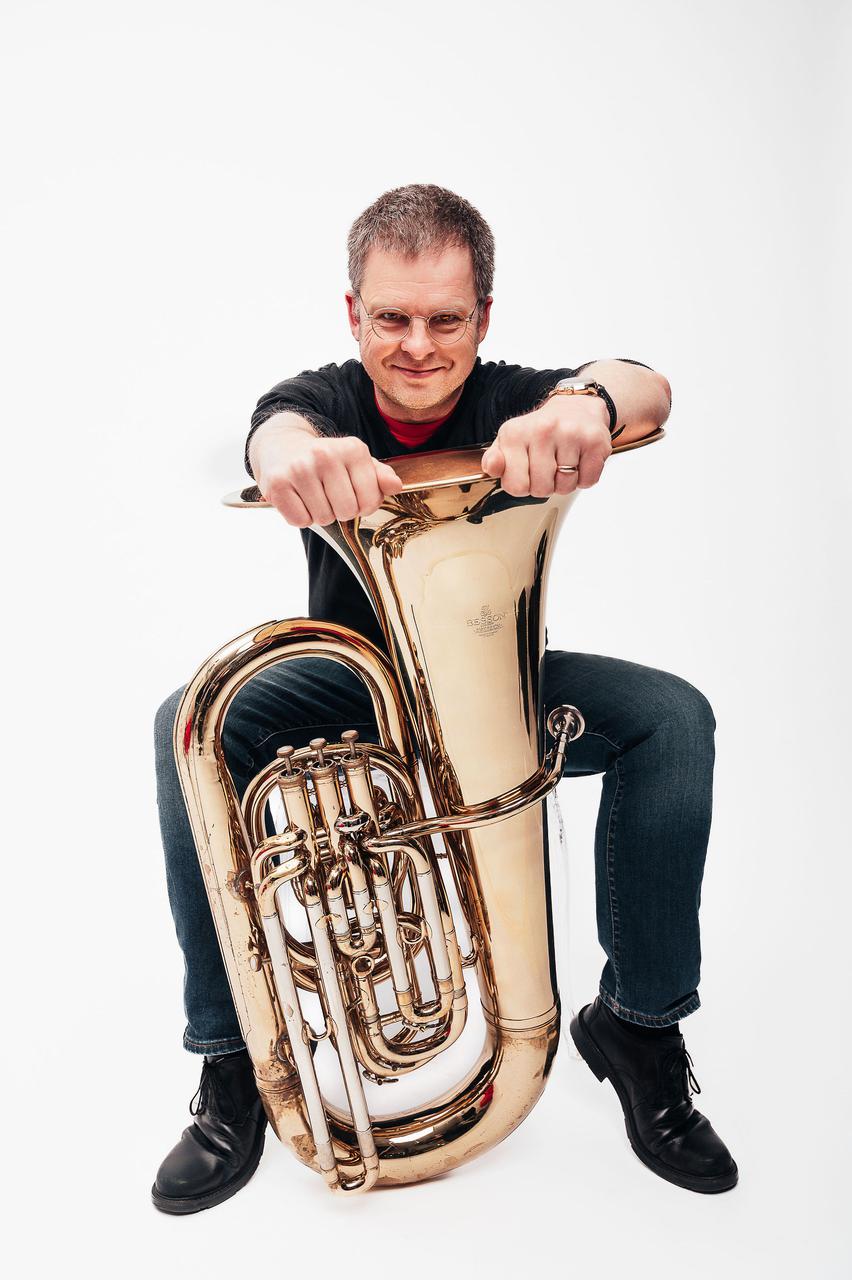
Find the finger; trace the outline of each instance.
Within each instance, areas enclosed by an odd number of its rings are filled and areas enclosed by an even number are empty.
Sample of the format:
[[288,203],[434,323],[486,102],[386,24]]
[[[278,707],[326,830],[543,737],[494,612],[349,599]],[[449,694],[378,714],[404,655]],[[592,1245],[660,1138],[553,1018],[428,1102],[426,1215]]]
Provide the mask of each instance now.
[[378,483],[383,494],[396,493],[402,489],[403,485],[403,481],[393,468],[386,464],[374,460],[375,470],[375,475]]
[[381,503],[383,495],[378,480],[375,467],[371,458],[368,456],[349,465],[349,476],[358,506],[358,513],[364,515],[373,513]]
[[[578,472],[562,472],[555,470],[554,492],[561,494],[571,493],[577,488]],[[579,466],[579,451],[576,444],[564,444],[558,447],[555,460],[556,466]]]
[[316,472],[296,477],[292,481],[294,489],[306,508],[310,518],[310,523],[323,526],[332,523],[335,517],[320,479]]
[[500,445],[493,443],[484,453],[481,460],[481,468],[487,474],[495,478],[503,475],[505,467],[505,459]]
[[281,492],[277,492],[273,504],[277,510],[289,524],[299,527],[308,527],[312,522],[310,514],[299,496],[291,489],[286,489]]
[[562,495],[574,492],[577,488],[577,473],[567,473],[557,472],[555,477],[554,486],[554,492],[558,494]]
[[527,496],[530,491],[529,458],[526,445],[522,443],[515,444],[507,442],[500,445],[502,450],[505,461],[504,469],[501,479],[501,488],[513,496]]
[[352,520],[359,513],[358,501],[347,468],[341,461],[327,469],[323,477],[323,486],[327,500],[333,514],[331,518],[339,521]]
[[538,497],[547,497],[555,491],[555,482],[557,461],[553,441],[531,439],[528,452],[530,485],[529,491],[530,495]]
[[577,487],[581,489],[590,488],[599,481],[607,457],[593,450],[584,452],[581,457],[578,483]]

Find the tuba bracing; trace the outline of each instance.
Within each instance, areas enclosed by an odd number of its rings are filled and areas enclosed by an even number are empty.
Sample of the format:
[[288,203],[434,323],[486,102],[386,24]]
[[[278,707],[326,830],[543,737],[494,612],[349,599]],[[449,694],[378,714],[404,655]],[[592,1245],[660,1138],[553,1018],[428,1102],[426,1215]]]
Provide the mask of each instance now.
[[[576,495],[514,498],[480,470],[481,447],[388,458],[404,485],[371,516],[314,529],[336,548],[371,599],[383,629],[390,660],[362,635],[342,625],[306,619],[273,622],[248,632],[213,654],[189,684],[177,713],[174,742],[178,769],[231,990],[263,1104],[274,1131],[335,1190],[350,1192],[435,1177],[490,1149],[522,1121],[541,1095],[557,1049],[559,1020],[548,887],[545,797],[559,780],[570,742],[583,732],[583,717],[574,706],[556,706],[542,724],[545,588],[558,529]],[[248,680],[275,663],[321,656],[356,672],[369,690],[380,742],[366,743],[351,729],[335,744],[316,739],[302,749],[284,746],[239,797],[224,758],[222,727],[230,702]],[[440,1081],[405,1110],[384,1110],[389,1083],[429,1072]],[[265,506],[253,488],[226,500],[236,506]],[[469,1009],[466,970],[475,975],[479,998]],[[459,1064],[460,1077],[449,1084],[440,1063]]]

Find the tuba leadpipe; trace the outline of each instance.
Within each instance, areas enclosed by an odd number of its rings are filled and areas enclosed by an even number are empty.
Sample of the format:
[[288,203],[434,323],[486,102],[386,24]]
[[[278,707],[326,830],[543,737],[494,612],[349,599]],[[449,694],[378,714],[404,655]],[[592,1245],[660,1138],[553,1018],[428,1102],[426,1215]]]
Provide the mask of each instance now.
[[[404,485],[370,516],[314,529],[336,548],[369,595],[384,633],[388,657],[365,637],[342,625],[301,618],[269,623],[226,644],[203,665],[185,691],[175,721],[175,754],[208,898],[242,1032],[269,1122],[302,1162],[322,1173],[331,1189],[345,1191],[423,1180],[456,1167],[505,1138],[531,1110],[544,1088],[557,1048],[559,1021],[546,860],[545,797],[560,779],[568,744],[583,732],[583,717],[574,706],[556,707],[542,724],[545,595],[557,531],[576,494],[513,498],[481,470],[481,447],[390,458]],[[228,706],[246,682],[271,665],[306,657],[326,657],[360,676],[370,695],[380,741],[366,744],[350,729],[338,743],[283,748],[238,797],[221,745]],[[425,1069],[462,1036],[468,1022],[467,969],[476,974],[485,1042],[457,1084],[427,1101],[389,1115],[371,1115],[365,1087]],[[314,1050],[329,1043],[346,1104],[333,1104],[324,1093]],[[239,506],[267,505],[250,489],[226,501]],[[284,813],[273,835],[267,829],[274,804]],[[305,1005],[319,1006],[322,1028],[312,1026]],[[294,912],[304,921],[301,938],[291,926]]]

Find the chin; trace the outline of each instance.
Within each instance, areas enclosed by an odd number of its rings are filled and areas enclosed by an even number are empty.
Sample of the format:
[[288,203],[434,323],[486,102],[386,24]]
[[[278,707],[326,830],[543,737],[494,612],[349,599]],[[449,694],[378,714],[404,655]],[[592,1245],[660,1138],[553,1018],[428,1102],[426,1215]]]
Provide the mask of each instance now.
[[421,390],[405,385],[401,387],[393,384],[380,388],[388,399],[405,409],[421,412],[441,405],[452,392],[443,388],[439,391],[435,388],[425,388]]
[[403,391],[396,398],[398,403],[409,409],[421,411],[428,410],[433,407],[437,409],[446,399],[448,393],[444,392],[437,396],[434,392],[428,393],[424,390],[421,394]]
[[398,388],[400,398],[404,398],[406,402],[418,407],[439,406],[456,393],[463,385],[465,379],[447,373],[437,382],[431,379],[421,387],[411,385],[403,381],[403,385]]

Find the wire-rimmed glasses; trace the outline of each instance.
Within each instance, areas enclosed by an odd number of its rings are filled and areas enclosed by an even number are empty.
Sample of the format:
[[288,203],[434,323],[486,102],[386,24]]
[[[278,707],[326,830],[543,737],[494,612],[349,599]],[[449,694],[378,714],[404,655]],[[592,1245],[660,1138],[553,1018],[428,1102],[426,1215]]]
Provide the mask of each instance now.
[[429,316],[413,316],[403,311],[388,307],[372,313],[368,312],[359,292],[359,300],[376,336],[385,341],[402,341],[407,337],[414,319],[424,319],[431,339],[440,345],[448,345],[458,341],[462,338],[479,307],[479,301],[468,316],[461,315],[451,310],[438,311]]

